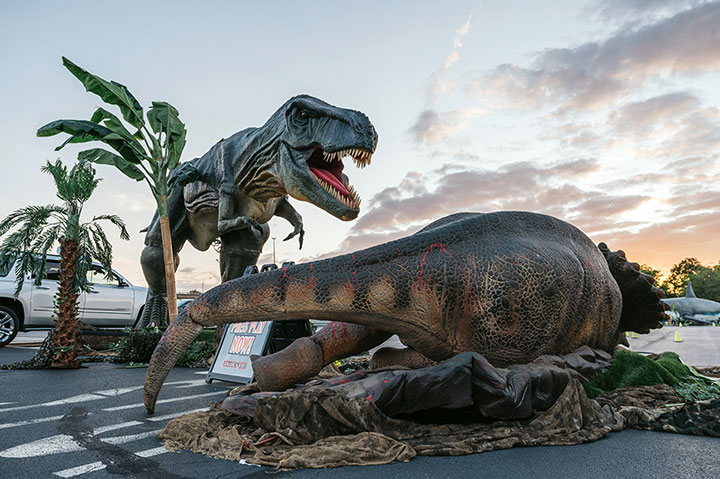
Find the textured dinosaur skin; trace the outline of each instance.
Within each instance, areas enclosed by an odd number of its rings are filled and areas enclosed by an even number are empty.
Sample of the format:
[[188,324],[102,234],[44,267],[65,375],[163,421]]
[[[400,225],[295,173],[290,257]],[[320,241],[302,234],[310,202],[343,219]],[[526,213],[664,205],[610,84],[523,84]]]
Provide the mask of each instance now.
[[[224,282],[241,276],[247,265],[255,264],[270,233],[266,223],[274,216],[284,217],[295,229],[285,240],[298,235],[301,248],[304,234],[302,219],[289,202],[288,197],[311,203],[345,222],[357,218],[361,200],[343,173],[343,158],[351,157],[358,167],[369,165],[377,144],[377,133],[367,117],[361,112],[336,107],[307,95],[292,97],[262,127],[246,129],[218,142],[204,155],[181,165],[174,175],[182,175],[184,171],[194,171],[199,180],[172,190],[168,200],[168,211],[176,269],[179,261],[178,253],[187,241],[197,250],[206,251],[219,237],[221,278]],[[164,265],[159,217],[157,211],[146,236],[141,262],[149,290],[140,327],[152,322],[163,323],[166,317]]]
[[622,252],[612,253],[602,243],[598,249],[579,229],[554,217],[526,212],[499,212],[487,214],[459,213],[439,220],[411,236],[354,253],[233,280],[208,291],[190,304],[165,333],[152,357],[145,384],[145,406],[152,413],[161,385],[174,363],[203,327],[233,322],[311,318],[339,320],[312,337],[300,339],[276,354],[252,360],[259,388],[276,391],[312,376],[325,364],[376,345],[391,334],[398,334],[402,342],[433,361],[440,361],[464,351],[479,352],[497,367],[530,361],[544,354],[566,354],[584,345],[611,352],[629,329],[642,333],[661,326],[664,311],[662,292],[652,287],[652,278],[639,272],[638,264],[628,263]]

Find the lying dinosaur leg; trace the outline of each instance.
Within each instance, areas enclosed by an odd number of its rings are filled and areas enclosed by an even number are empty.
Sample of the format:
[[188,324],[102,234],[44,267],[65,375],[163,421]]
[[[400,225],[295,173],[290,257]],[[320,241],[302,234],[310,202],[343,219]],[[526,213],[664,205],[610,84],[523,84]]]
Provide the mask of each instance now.
[[336,360],[366,351],[380,344],[390,337],[390,333],[356,324],[340,322],[333,322],[311,337],[299,338],[286,348],[271,355],[259,357],[253,357],[252,366],[258,386],[262,391],[278,391],[283,390],[295,383],[302,382],[318,374],[324,366]]
[[370,369],[377,369],[389,367],[400,366],[416,369],[434,365],[436,362],[428,358],[420,353],[412,347],[399,348],[389,347],[383,347],[375,352],[372,357],[370,365]]

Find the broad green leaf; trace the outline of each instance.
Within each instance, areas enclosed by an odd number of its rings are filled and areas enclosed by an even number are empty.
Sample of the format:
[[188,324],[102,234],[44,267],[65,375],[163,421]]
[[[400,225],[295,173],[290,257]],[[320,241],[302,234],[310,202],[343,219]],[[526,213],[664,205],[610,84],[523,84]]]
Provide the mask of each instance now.
[[[128,161],[136,164],[146,157],[135,150],[127,140],[110,129],[96,123],[84,120],[56,120],[38,129],[37,136],[42,137],[47,137],[62,133],[66,133],[78,138],[82,142],[95,140],[104,142],[115,150],[124,158]],[[65,146],[65,145],[72,140],[68,140],[55,149],[57,150]]]
[[72,62],[68,59],[62,56],[63,65],[77,78],[82,82],[87,91],[97,94],[104,101],[110,104],[117,105],[120,109],[124,119],[137,128],[140,128],[144,123],[143,110],[141,105],[125,86],[113,81],[108,81],[90,73]]
[[99,148],[84,150],[78,154],[78,160],[85,160],[93,163],[110,165],[114,166],[124,174],[130,178],[140,181],[144,180],[144,175],[141,169],[124,159],[124,158],[106,150]]
[[118,117],[101,107],[95,111],[90,120],[91,122],[102,123],[108,128],[125,140],[128,144],[136,152],[138,157],[146,156],[145,150],[138,140],[137,136],[130,133],[125,127]]
[[186,142],[186,129],[184,124],[180,121],[178,110],[167,102],[153,102],[152,106],[147,115],[149,123],[155,133],[165,133],[165,142],[162,146],[166,148],[168,152],[168,163],[170,170],[174,169],[178,163]]

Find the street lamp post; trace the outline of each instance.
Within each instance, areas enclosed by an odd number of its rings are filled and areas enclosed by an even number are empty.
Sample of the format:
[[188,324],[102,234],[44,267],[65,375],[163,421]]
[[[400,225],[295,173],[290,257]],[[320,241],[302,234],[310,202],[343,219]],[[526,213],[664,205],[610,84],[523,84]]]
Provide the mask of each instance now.
[[277,264],[276,261],[275,247],[275,243],[276,237],[272,237],[273,247],[273,264]]

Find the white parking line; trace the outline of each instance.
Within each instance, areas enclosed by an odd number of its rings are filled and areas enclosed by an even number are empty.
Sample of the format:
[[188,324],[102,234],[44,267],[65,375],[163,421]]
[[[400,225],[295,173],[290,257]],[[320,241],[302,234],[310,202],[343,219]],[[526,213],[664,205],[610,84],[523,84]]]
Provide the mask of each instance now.
[[201,411],[204,411],[208,409],[207,407],[203,408],[200,408],[186,411],[178,412],[162,416],[154,417],[147,418],[147,421],[154,421],[152,422],[163,421],[169,419],[171,419],[185,415],[190,414]]
[[[91,463],[55,472],[53,474],[64,478],[68,478],[91,472],[99,471],[107,467],[100,461]],[[163,446],[137,452],[135,455],[146,458],[162,454],[168,452]]]
[[[207,393],[200,394],[166,399],[157,401],[157,404],[174,402],[197,398],[205,397],[215,395],[222,393],[226,394],[228,392],[224,390],[220,390]],[[144,403],[135,403],[131,404],[101,409],[105,411],[109,412],[123,410],[140,407],[144,407]]]
[[[11,458],[24,458],[74,452],[85,449],[76,443],[71,436],[65,435],[58,435],[10,448],[0,452],[0,457]],[[101,440],[106,443],[113,444],[123,444],[153,436],[156,436],[160,429],[135,434],[103,438]]]
[[[11,407],[0,408],[0,413],[5,412],[11,412],[35,408],[45,407],[49,407],[67,404],[73,404],[104,399],[110,397],[116,397],[131,392],[141,390],[144,386],[136,386],[96,391],[86,394],[78,395],[44,403]],[[176,388],[187,388],[200,386],[205,384],[205,380],[183,380],[165,383]],[[15,404],[12,402],[0,402],[0,406],[5,406]]]
[[0,423],[0,429],[4,429],[8,428],[28,425],[40,423],[44,422],[48,422],[61,419],[64,416],[60,415],[61,416],[56,416],[40,418],[12,423]]
[[86,394],[69,397],[67,398],[49,402],[37,404],[20,406],[0,409],[0,412],[16,411],[42,407],[48,407],[66,404],[72,404],[102,399],[104,399],[108,396],[94,394]]
[[[36,456],[69,452],[82,449],[73,440],[71,436],[65,435],[57,435],[29,442],[9,448],[0,452],[0,457],[11,458],[36,457]],[[130,421],[122,423],[96,428],[93,433],[98,434],[124,428],[143,424],[138,421]],[[108,442],[115,438],[102,439]]]

